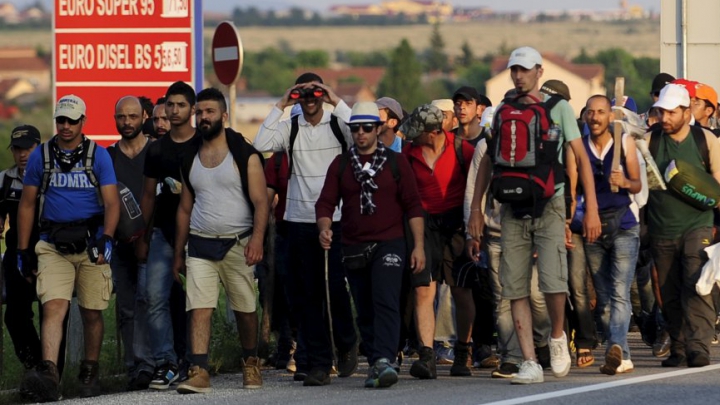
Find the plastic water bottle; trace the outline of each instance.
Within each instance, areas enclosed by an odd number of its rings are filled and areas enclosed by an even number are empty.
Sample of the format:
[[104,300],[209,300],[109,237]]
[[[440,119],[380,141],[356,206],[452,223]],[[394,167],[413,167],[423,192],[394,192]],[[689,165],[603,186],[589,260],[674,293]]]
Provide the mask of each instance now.
[[553,123],[550,128],[549,128],[547,137],[548,141],[557,141],[559,140],[562,133],[561,129],[557,124]]

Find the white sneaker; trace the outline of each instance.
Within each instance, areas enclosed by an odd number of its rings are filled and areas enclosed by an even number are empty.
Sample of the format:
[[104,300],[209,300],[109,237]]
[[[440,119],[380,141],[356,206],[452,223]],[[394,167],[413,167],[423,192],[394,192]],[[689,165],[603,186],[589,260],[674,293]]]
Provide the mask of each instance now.
[[571,359],[568,348],[567,341],[567,337],[563,331],[563,337],[555,339],[551,337],[549,340],[549,344],[551,361],[551,368],[554,376],[559,378],[567,375],[571,366]]
[[542,367],[536,362],[532,360],[527,360],[522,363],[520,367],[519,372],[515,374],[511,381],[511,384],[529,384],[540,383],[544,382],[544,377]]
[[627,359],[628,360],[622,360],[621,364],[617,369],[616,373],[619,374],[632,372],[634,370],[634,366],[631,360]]

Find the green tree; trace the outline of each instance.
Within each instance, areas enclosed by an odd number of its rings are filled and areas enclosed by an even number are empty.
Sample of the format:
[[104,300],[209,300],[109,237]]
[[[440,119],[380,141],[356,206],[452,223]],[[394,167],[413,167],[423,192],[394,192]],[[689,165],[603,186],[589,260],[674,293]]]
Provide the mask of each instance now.
[[407,39],[403,38],[398,47],[392,51],[390,62],[385,74],[378,87],[378,97],[387,96],[395,98],[408,111],[427,101],[423,93],[421,84],[422,66],[417,60],[416,54],[410,45]]
[[467,67],[457,71],[459,79],[457,82],[457,87],[467,85],[476,88],[483,95],[486,91],[485,82],[491,78],[490,65],[482,62],[475,62]]
[[471,47],[469,43],[466,39],[461,46],[461,55],[458,60],[458,64],[462,67],[468,67],[472,64],[475,59],[475,57]]
[[290,84],[294,83],[295,77],[294,70],[297,66],[293,57],[275,48],[268,48],[256,53],[246,53],[243,68],[243,74],[247,79],[248,89],[253,90],[264,90],[275,96],[283,95]]
[[448,71],[448,57],[444,50],[445,44],[439,29],[439,23],[434,23],[430,41],[430,45],[425,54],[426,70],[431,72],[434,71]]
[[317,68],[324,68],[328,67],[329,63],[329,56],[327,52],[323,50],[304,50],[298,52],[295,58],[295,61],[298,67]]

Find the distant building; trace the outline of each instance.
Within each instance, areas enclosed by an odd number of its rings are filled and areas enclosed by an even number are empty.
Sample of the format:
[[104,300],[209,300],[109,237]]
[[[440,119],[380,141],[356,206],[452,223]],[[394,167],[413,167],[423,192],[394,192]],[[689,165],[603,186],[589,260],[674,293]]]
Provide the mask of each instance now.
[[49,62],[45,59],[37,55],[37,51],[32,48],[0,48],[0,80],[20,78],[26,80],[34,86],[37,92],[49,92],[51,88],[51,70]]
[[397,16],[401,14],[410,17],[418,17],[422,15],[427,16],[429,22],[443,21],[451,19],[453,15],[453,7],[449,2],[432,0],[386,0],[378,4],[336,5],[331,7],[329,11],[338,16],[350,16],[356,18],[362,16]]
[[15,78],[11,79],[0,79],[0,100],[12,101],[25,94],[30,94],[35,92],[35,88],[28,80],[19,78]]
[[[590,96],[597,94],[607,94],[604,85],[604,66],[599,64],[575,64],[557,55],[549,53],[542,53],[544,72],[539,84],[540,86],[547,80],[554,79],[563,81],[569,87],[571,98],[570,103],[577,116]],[[496,57],[491,64],[492,78],[486,82],[486,95],[495,105],[501,101],[506,91],[513,87],[509,69],[507,69],[508,57]]]
[[366,85],[371,92],[376,92],[377,88],[385,73],[385,67],[350,67],[348,68],[339,69],[323,68],[297,69],[295,73],[299,76],[301,74],[308,71],[318,74],[323,80],[323,82],[333,88],[337,88],[340,84],[359,84]]

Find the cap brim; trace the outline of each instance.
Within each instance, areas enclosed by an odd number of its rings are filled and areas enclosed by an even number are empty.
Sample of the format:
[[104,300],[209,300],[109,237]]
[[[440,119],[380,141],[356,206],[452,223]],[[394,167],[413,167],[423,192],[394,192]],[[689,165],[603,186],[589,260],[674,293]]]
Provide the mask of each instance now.
[[508,62],[508,64],[507,68],[509,69],[513,67],[514,66],[520,66],[524,68],[529,70],[535,67],[538,64],[528,61],[522,61],[512,60]]
[[55,111],[54,118],[62,117],[66,117],[75,120],[80,119],[83,115],[83,114],[73,110],[68,110],[60,109],[60,110]]
[[346,123],[349,125],[351,124],[366,123],[379,123],[377,124],[383,123],[383,121],[372,119],[358,118],[360,119],[352,119]]
[[37,143],[31,139],[27,138],[19,138],[11,141],[9,147],[16,147],[24,149],[29,149],[36,145]]
[[676,102],[674,102],[666,100],[658,100],[657,102],[653,104],[653,108],[658,108],[670,111],[676,109],[676,108],[682,106]]
[[468,101],[471,100],[476,100],[477,102],[477,98],[465,92],[457,92],[459,93],[455,93],[452,97],[453,102],[454,101],[458,98],[461,97]]

